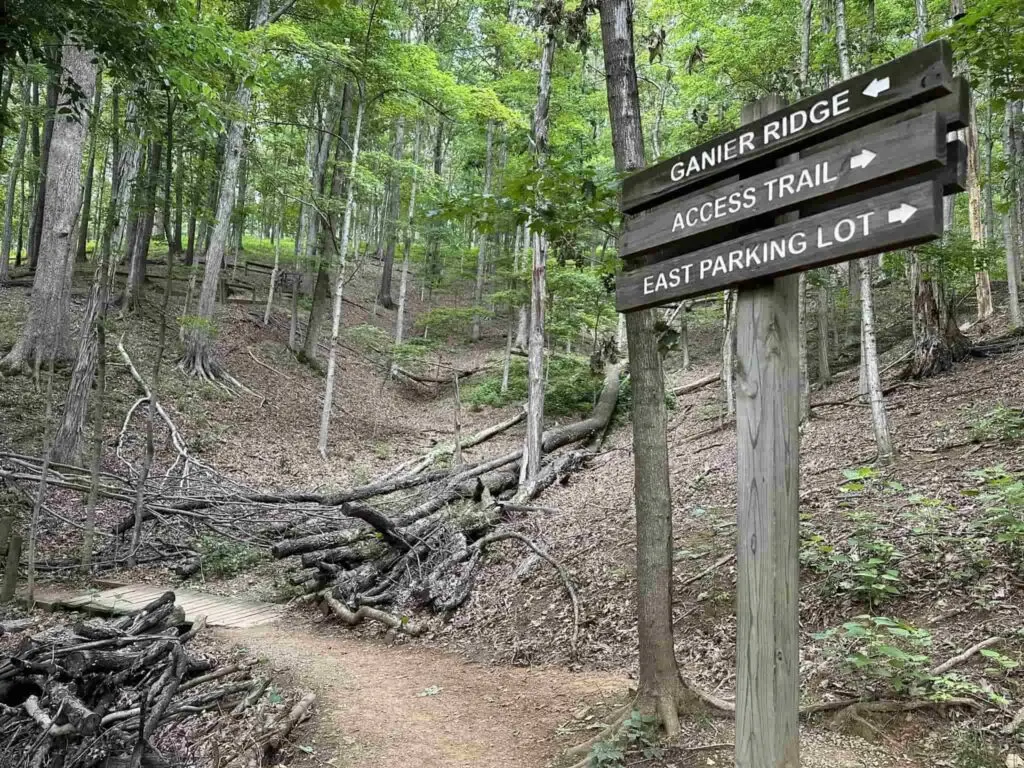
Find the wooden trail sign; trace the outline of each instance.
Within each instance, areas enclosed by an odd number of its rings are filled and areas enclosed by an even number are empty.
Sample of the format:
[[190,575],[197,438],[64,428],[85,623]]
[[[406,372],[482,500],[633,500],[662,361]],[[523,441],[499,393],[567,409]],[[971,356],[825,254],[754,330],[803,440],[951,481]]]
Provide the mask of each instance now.
[[[945,121],[934,111],[866,135],[861,139],[748,178],[668,201],[627,219],[622,244],[622,256],[670,256],[697,245],[724,239],[728,228],[740,222],[770,213],[777,214],[810,200],[823,203],[844,192],[851,192],[869,185],[908,177],[925,170],[941,167],[947,160]],[[704,234],[703,242],[697,241]]]
[[942,189],[939,181],[929,181],[792,222],[783,224],[716,245],[620,274],[617,279],[616,301],[618,312],[629,311],[702,294],[765,277],[783,275],[934,239],[942,234]]
[[940,40],[872,70],[761,118],[624,179],[620,207],[625,213],[633,213],[692,187],[735,172],[738,167],[756,158],[767,159],[785,154],[912,106],[952,92],[952,54],[948,42]]

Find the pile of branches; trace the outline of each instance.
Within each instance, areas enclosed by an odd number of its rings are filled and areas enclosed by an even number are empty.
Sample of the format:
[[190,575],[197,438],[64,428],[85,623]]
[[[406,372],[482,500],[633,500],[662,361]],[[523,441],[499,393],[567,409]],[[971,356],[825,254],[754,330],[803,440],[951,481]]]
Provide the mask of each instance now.
[[[480,445],[523,420],[521,413],[456,444],[438,446],[370,483],[331,493],[259,491],[226,477],[190,454],[186,442],[165,408],[157,407],[173,452],[165,466],[143,478],[134,476],[122,450],[129,417],[119,437],[117,454],[129,469],[126,477],[103,472],[94,487],[96,495],[126,510],[118,521],[101,532],[103,538],[93,554],[93,569],[166,560],[184,578],[203,567],[198,540],[209,535],[269,550],[276,559],[295,558],[296,571],[290,578],[299,591],[351,625],[372,617],[398,632],[417,634],[422,627],[399,616],[423,610],[444,614],[454,611],[468,598],[487,547],[500,541],[518,544],[556,570],[573,605],[574,626],[570,639],[575,653],[580,609],[567,571],[535,542],[505,526],[516,512],[540,509],[529,504],[541,491],[587,464],[609,426],[617,402],[621,365],[611,364],[606,367],[604,386],[589,417],[545,432],[542,439],[544,456],[539,476],[527,483],[521,481],[522,449],[472,462],[463,461],[463,450]],[[0,452],[0,482],[21,486],[26,494],[42,483],[44,461]],[[83,493],[90,491],[90,479],[85,469],[50,463],[47,467],[47,485]],[[75,562],[42,561],[40,569],[74,568]],[[137,371],[133,375],[146,399],[154,395]],[[59,516],[43,504],[41,512]]]
[[[309,693],[290,706],[278,695],[276,705],[267,698],[269,679],[253,675],[252,664],[220,665],[215,659],[190,652],[189,644],[203,628],[201,620],[188,629],[173,592],[167,592],[136,614],[109,621],[93,619],[70,628],[62,624],[35,635],[25,636],[13,656],[0,659],[0,765],[10,768],[156,768],[194,763],[184,752],[197,752],[203,743],[219,754],[219,765],[246,768],[271,762],[295,726],[307,717],[315,697]],[[211,712],[231,718],[227,752],[215,740],[224,721],[211,720]]]

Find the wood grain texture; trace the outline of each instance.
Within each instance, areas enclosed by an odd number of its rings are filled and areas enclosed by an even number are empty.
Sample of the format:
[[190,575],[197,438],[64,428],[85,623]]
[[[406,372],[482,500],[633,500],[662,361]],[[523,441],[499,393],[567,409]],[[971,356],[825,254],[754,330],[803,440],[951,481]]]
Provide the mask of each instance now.
[[832,149],[727,185],[705,190],[660,204],[626,220],[622,251],[624,256],[650,255],[666,258],[730,237],[730,228],[741,222],[770,213],[778,214],[811,200],[823,204],[837,195],[908,177],[926,170],[939,168],[947,162],[946,124],[937,113],[931,112],[867,134]]
[[[738,129],[668,159],[624,179],[620,207],[624,212],[633,213],[652,206],[659,201],[737,170],[751,160],[775,158],[919,104],[953,92],[951,49],[947,41],[940,40],[802,100],[773,114],[768,114]],[[765,128],[775,121],[802,111],[807,112],[820,101],[832,102],[837,97],[845,99],[844,110],[817,122],[808,124],[799,131],[777,139],[766,135]],[[678,164],[688,165],[691,159],[725,146],[730,142],[740,143],[747,132],[753,134],[744,151],[727,159],[722,158],[714,165],[673,181],[671,169]],[[874,95],[864,94],[872,82],[888,78],[888,87]]]
[[[736,386],[737,454],[737,637],[736,768],[799,768],[799,452],[798,275],[791,275],[740,287],[737,300],[737,363]],[[743,110],[748,122],[777,106],[777,98],[767,98]]]
[[[784,275],[935,239],[942,234],[941,208],[941,184],[937,181],[927,181],[793,222],[787,223],[621,274],[617,277],[616,308],[621,312],[659,305],[756,280]],[[888,212],[905,204],[917,209],[906,221],[889,221]],[[837,226],[841,229],[839,235],[853,235],[841,243],[836,234]],[[748,250],[756,251],[757,259],[747,257]],[[853,221],[852,234],[849,224],[840,223]]]

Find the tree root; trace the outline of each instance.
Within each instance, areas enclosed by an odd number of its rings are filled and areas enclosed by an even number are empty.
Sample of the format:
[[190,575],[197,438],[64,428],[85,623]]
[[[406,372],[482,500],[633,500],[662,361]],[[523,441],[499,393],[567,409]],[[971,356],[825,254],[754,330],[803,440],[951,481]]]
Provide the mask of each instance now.
[[355,626],[361,623],[366,618],[372,619],[381,623],[393,630],[407,634],[414,637],[419,636],[424,630],[423,626],[410,622],[404,618],[400,618],[384,611],[364,605],[354,612],[350,610],[327,591],[322,593],[323,601],[327,609],[337,617],[350,626]]
[[583,756],[582,760],[572,765],[571,768],[584,768],[589,762],[590,752],[594,745],[600,742],[614,739],[633,710],[636,702],[635,696],[627,704],[610,713],[610,721],[607,726],[589,739],[566,750],[564,754],[568,757]]
[[992,636],[972,646],[963,652],[934,667],[930,672],[931,675],[940,675],[963,663],[972,656],[985,649],[1002,641],[1004,638],[997,636]]

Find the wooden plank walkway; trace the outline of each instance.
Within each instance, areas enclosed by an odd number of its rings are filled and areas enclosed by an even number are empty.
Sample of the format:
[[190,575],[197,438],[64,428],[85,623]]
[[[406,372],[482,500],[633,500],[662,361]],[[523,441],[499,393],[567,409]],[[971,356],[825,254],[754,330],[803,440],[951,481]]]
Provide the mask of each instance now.
[[[281,616],[284,610],[282,606],[173,588],[176,598],[176,603],[184,609],[186,621],[192,623],[200,616],[206,615],[207,625],[231,628],[246,628],[273,622]],[[48,600],[42,596],[35,602],[43,607],[104,614],[123,615],[139,610],[169,589],[158,585],[135,584],[121,586],[97,592],[86,592],[71,596],[55,596]]]

